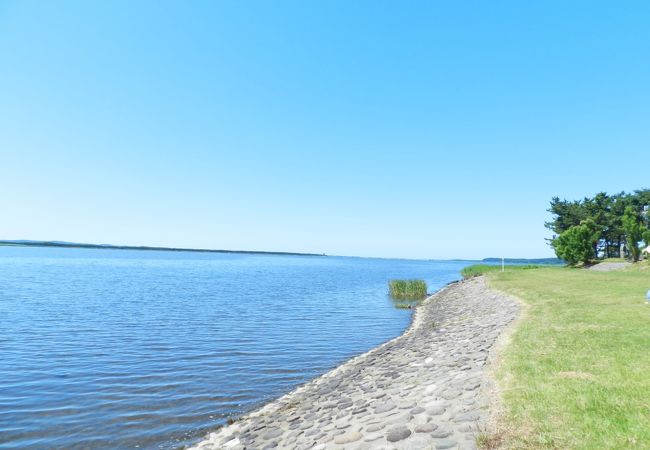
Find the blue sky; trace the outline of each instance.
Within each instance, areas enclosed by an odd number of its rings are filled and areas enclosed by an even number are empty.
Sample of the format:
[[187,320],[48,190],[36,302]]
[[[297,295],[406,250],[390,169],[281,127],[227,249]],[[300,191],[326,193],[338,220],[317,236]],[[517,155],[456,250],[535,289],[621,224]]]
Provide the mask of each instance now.
[[0,140],[2,204],[0,239],[50,239],[102,243],[315,252],[346,255],[427,258],[537,257],[553,255],[545,242],[548,201],[555,195],[572,199],[602,191],[613,192],[650,186],[647,174],[650,154],[650,4],[643,2],[458,2],[313,1],[73,2],[0,1]]

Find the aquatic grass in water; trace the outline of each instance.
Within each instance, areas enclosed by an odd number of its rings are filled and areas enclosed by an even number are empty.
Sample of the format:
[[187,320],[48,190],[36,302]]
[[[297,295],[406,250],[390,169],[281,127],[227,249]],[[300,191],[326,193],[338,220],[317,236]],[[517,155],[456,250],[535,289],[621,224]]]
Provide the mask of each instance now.
[[411,303],[399,302],[395,302],[393,306],[397,309],[414,309],[415,307],[416,306]]
[[424,280],[413,279],[411,280],[393,280],[389,281],[389,295],[394,299],[424,299],[427,295],[427,286]]

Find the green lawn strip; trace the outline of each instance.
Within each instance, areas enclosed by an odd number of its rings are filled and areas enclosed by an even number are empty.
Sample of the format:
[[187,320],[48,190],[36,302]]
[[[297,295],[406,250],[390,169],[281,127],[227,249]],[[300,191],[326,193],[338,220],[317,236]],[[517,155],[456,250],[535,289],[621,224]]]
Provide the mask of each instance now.
[[601,272],[562,268],[540,268],[533,270],[488,271],[490,286],[518,297],[528,306],[504,353],[498,374],[504,389],[506,443],[513,448],[560,448],[591,449],[650,448],[650,305],[646,305],[645,294],[650,287],[650,266],[640,266],[625,271]]

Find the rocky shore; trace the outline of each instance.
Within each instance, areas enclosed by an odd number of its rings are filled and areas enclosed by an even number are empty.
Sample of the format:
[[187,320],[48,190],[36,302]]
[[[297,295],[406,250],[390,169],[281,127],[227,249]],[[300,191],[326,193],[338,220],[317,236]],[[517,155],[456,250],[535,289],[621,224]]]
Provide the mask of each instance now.
[[404,334],[346,363],[230,425],[212,433],[193,449],[217,449],[471,449],[476,448],[476,437],[486,429],[491,412],[493,385],[487,369],[491,350],[497,338],[518,315],[519,306],[513,299],[488,289],[484,278],[476,278],[448,286],[429,298],[417,309],[411,326]]

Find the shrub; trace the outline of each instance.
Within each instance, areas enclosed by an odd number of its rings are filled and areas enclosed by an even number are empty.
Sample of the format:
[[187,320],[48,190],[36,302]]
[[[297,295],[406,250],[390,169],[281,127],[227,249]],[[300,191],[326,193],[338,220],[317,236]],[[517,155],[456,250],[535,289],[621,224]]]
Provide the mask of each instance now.
[[558,257],[566,261],[568,265],[575,265],[580,262],[587,263],[595,257],[594,245],[598,238],[598,231],[593,220],[587,219],[579,225],[571,227],[562,233],[551,242]]

